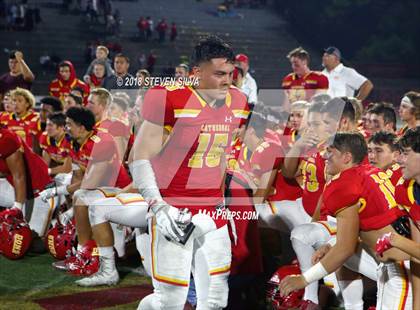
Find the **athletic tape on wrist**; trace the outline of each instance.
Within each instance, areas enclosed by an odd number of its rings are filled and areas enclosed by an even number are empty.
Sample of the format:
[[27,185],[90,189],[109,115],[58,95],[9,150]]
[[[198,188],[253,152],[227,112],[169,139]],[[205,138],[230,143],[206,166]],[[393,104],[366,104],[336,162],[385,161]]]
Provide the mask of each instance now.
[[318,262],[318,263],[311,267],[310,269],[303,273],[303,276],[306,282],[309,284],[313,282],[318,281],[328,275],[328,273],[323,266],[321,262]]
[[129,166],[130,171],[133,179],[133,183],[135,187],[139,189],[139,191],[145,200],[163,200],[158,187],[153,169],[150,160],[137,160],[132,162]]

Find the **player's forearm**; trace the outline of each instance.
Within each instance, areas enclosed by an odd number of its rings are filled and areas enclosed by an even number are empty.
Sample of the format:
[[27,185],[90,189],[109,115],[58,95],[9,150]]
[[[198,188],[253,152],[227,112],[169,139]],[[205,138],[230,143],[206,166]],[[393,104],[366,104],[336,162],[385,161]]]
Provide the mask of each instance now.
[[26,190],[26,179],[25,174],[19,173],[13,175],[13,180],[15,192],[15,201],[20,203],[24,203],[26,200],[26,195],[27,197]]
[[300,152],[299,148],[293,147],[292,148],[286,156],[285,160],[284,158],[284,163],[281,169],[282,175],[287,178],[294,178],[296,175],[298,170],[299,164],[299,160]]
[[373,89],[373,85],[371,81],[368,80],[364,82],[360,88],[358,93],[356,97],[359,100],[365,100],[368,96],[372,90]]
[[395,233],[392,233],[390,239],[391,245],[403,251],[408,254],[412,257],[417,258],[415,259],[420,260],[420,243],[418,243],[412,240],[403,237]]

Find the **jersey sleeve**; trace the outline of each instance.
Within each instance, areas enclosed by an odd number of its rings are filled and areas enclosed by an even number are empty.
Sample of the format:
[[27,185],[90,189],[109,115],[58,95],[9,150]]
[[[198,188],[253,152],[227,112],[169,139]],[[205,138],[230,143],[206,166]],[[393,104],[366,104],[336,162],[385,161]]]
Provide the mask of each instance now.
[[328,211],[329,215],[336,216],[340,212],[345,209],[358,203],[362,193],[362,187],[360,183],[357,179],[353,178],[346,177],[346,179],[340,179],[340,176],[339,176],[334,179],[327,186],[324,192],[323,199],[323,205]]
[[48,144],[47,141],[48,137],[46,133],[44,133],[40,136],[39,141],[40,148],[43,150],[46,150],[48,148]]
[[162,87],[156,87],[147,91],[144,98],[142,110],[142,115],[144,119],[155,124],[163,126],[163,127],[168,126],[173,127],[175,122],[174,112],[172,105],[168,99],[167,93],[168,93],[166,89]]
[[255,150],[250,160],[252,169],[260,172],[257,174],[262,174],[266,172],[270,171],[279,166],[282,160],[283,155],[280,146],[273,144],[268,144],[268,146],[264,148],[263,144]]
[[328,89],[329,87],[329,81],[328,79],[324,74],[320,73],[318,77],[318,89]]
[[109,126],[109,133],[114,137],[124,137],[128,138],[130,135],[130,129],[127,125],[120,121],[114,121],[111,124],[110,128]]
[[2,130],[4,131],[0,131],[0,148],[1,158],[5,158],[4,159],[8,157],[17,151],[22,145],[17,135],[7,130]]
[[117,154],[117,148],[114,140],[111,135],[105,134],[99,135],[93,135],[90,139],[94,142],[92,151],[90,155],[91,161],[93,163],[108,161],[112,160]]

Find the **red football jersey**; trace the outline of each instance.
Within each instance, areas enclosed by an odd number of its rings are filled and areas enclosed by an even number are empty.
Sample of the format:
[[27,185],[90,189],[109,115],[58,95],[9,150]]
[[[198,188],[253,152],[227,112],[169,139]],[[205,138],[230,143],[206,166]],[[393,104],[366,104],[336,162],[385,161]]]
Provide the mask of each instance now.
[[12,131],[5,128],[0,128],[0,174],[6,177],[9,183],[13,185],[13,179],[5,159],[17,151],[22,152],[24,156],[27,188],[27,199],[33,199],[40,191],[44,190],[46,185],[52,181],[48,173],[48,167],[42,158],[33,152],[26,144],[26,143],[19,138],[17,134]]
[[221,161],[225,159],[230,150],[233,131],[243,124],[249,115],[249,111],[245,96],[237,88],[230,88],[224,103],[212,108],[205,102],[195,90],[189,87],[157,87],[148,91],[145,96],[142,110],[143,118],[148,121],[163,126],[172,133],[162,152],[151,161],[162,196],[171,204],[178,207],[190,207],[197,205],[215,206],[223,201]]
[[[281,139],[278,135],[274,135],[273,132],[265,134],[265,140],[255,151],[252,155],[250,162],[253,169],[254,174],[260,177],[264,173],[280,167],[284,160],[284,151],[282,147]],[[293,179],[285,179],[281,173],[281,170],[279,169],[273,184],[272,194],[268,197],[267,201],[272,201],[295,200],[301,197],[302,191],[297,182]]]
[[97,122],[94,127],[97,131],[102,132],[106,132],[110,134],[114,137],[124,137],[129,138],[130,136],[130,127],[126,124],[119,120],[115,120],[105,119],[105,120]]
[[59,164],[63,164],[65,159],[69,156],[69,152],[70,144],[66,138],[65,134],[60,140],[56,141],[55,139],[49,137],[45,131],[41,136],[40,139],[40,145],[41,149],[47,153],[53,161]]
[[106,161],[109,163],[108,170],[105,177],[97,187],[104,186],[114,186],[119,188],[123,188],[131,183],[131,180],[126,170],[122,165],[117,152],[117,147],[113,138],[110,134],[107,133],[92,131],[89,137],[83,144],[79,146],[74,142],[70,143],[69,153],[74,163],[78,165],[82,171],[88,172],[92,164]]
[[301,170],[303,178],[302,183],[303,189],[302,198],[302,202],[305,210],[311,217],[314,213],[320,197],[324,189],[326,181],[325,164],[325,160],[323,157],[325,150],[324,151],[316,152],[303,159],[300,165]]
[[387,175],[388,175],[390,179],[392,184],[395,186],[397,186],[397,185],[400,180],[402,176],[402,170],[398,163],[394,163],[390,168],[385,171]]
[[4,114],[0,120],[0,123],[5,126],[9,129],[17,133],[19,137],[20,137],[26,142],[28,146],[32,148],[32,135],[37,136],[41,129],[38,127],[39,114],[30,110],[29,110],[27,114],[19,119],[15,113],[8,114]]
[[361,205],[359,210],[360,230],[364,231],[375,230],[382,228],[390,224],[403,215],[403,211],[399,209],[394,197],[394,188],[389,179],[386,173],[377,168],[361,165],[346,170],[332,178],[326,185],[323,195],[321,213],[324,216],[328,215],[335,216],[341,211],[359,202]]
[[405,180],[401,177],[395,188],[395,194],[396,202],[403,207],[408,211],[411,218],[416,222],[420,222],[420,205],[416,202],[414,194],[415,179]]
[[327,77],[320,72],[312,71],[304,76],[300,77],[296,73],[291,73],[284,77],[282,83],[282,89],[286,89],[287,91],[290,102],[294,102],[300,100],[304,100],[309,101],[317,90],[323,89],[327,90],[329,86],[329,82]]

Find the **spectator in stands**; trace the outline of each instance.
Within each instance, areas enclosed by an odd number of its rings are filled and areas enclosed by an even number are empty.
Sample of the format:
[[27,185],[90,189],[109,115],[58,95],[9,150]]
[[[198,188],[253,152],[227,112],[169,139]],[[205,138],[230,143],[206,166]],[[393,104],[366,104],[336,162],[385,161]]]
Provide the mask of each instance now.
[[157,57],[154,50],[151,50],[147,58],[147,68],[146,66],[147,71],[151,74],[153,74],[154,70],[154,67],[156,63]]
[[146,19],[142,16],[141,16],[138,21],[137,23],[137,27],[139,31],[139,37],[141,41],[145,41],[147,37],[147,30],[149,25]]
[[166,33],[168,26],[165,19],[162,19],[158,24],[156,28],[157,33],[158,31],[159,42],[162,43],[164,42],[166,37]]
[[90,76],[93,72],[95,61],[101,61],[105,64],[106,68],[106,76],[111,76],[113,73],[112,64],[111,66],[111,61],[108,57],[109,53],[109,49],[106,46],[100,45],[96,47],[96,57],[91,63],[86,71],[86,72],[83,78],[85,82],[85,83],[90,84],[91,81],[89,80]]
[[308,52],[301,47],[298,47],[290,52],[287,56],[291,64],[293,72],[284,77],[282,81],[282,89],[285,89],[289,100],[292,103],[299,100],[303,100],[310,101],[313,96],[320,93],[326,93],[329,85],[328,78],[320,72],[312,71],[309,66],[310,64],[310,56]]
[[172,22],[171,26],[170,35],[170,41],[173,42],[176,40],[178,32],[177,31],[177,27],[175,22]]
[[152,34],[154,29],[154,22],[149,15],[147,18],[146,16],[146,20],[148,24],[148,27],[146,33],[146,40],[150,40],[152,38]]
[[399,109],[399,114],[402,121],[405,125],[399,130],[398,135],[403,136],[407,129],[414,129],[418,126],[420,126],[420,93],[412,91],[406,93],[402,99]]
[[335,47],[329,47],[324,50],[322,62],[325,68],[322,72],[329,80],[329,85],[328,94],[332,97],[340,97],[344,96],[351,97],[355,97],[360,100],[365,100],[373,89],[373,85],[372,82],[362,75],[358,73],[355,69],[344,66],[341,61],[342,56],[340,50]]
[[9,55],[8,65],[10,71],[0,76],[0,101],[4,94],[10,90],[14,90],[18,87],[30,90],[35,77],[29,67],[24,60],[22,51],[11,51]]
[[243,78],[242,83],[240,88],[245,95],[247,96],[248,100],[248,102],[252,105],[254,105],[258,103],[257,92],[257,85],[255,80],[251,75],[249,72],[249,59],[247,55],[243,54],[240,54],[236,55],[236,62],[237,66],[241,68],[243,72]]
[[130,67],[130,62],[129,58],[125,55],[120,53],[115,56],[114,61],[114,65],[115,73],[110,76],[105,78],[103,82],[103,87],[110,91],[118,89],[132,89],[136,87],[135,83],[131,83],[134,79],[132,75],[128,73],[129,65]]
[[87,97],[89,94],[89,86],[83,82],[77,79],[76,73],[73,64],[67,60],[60,63],[58,67],[57,78],[52,81],[49,86],[49,92],[51,96],[58,98],[63,102],[64,102],[65,95],[70,94],[71,90],[77,87],[81,89],[83,93],[84,102],[87,103]]
[[90,81],[88,83],[91,89],[101,87],[104,80],[107,75],[108,77],[107,67],[105,62],[100,60],[95,60],[93,63],[93,70],[88,79],[86,80]]
[[395,133],[397,120],[395,111],[392,104],[388,103],[381,102],[376,104],[370,109],[369,108],[371,127],[371,134],[373,134],[380,131],[384,131],[388,132]]

